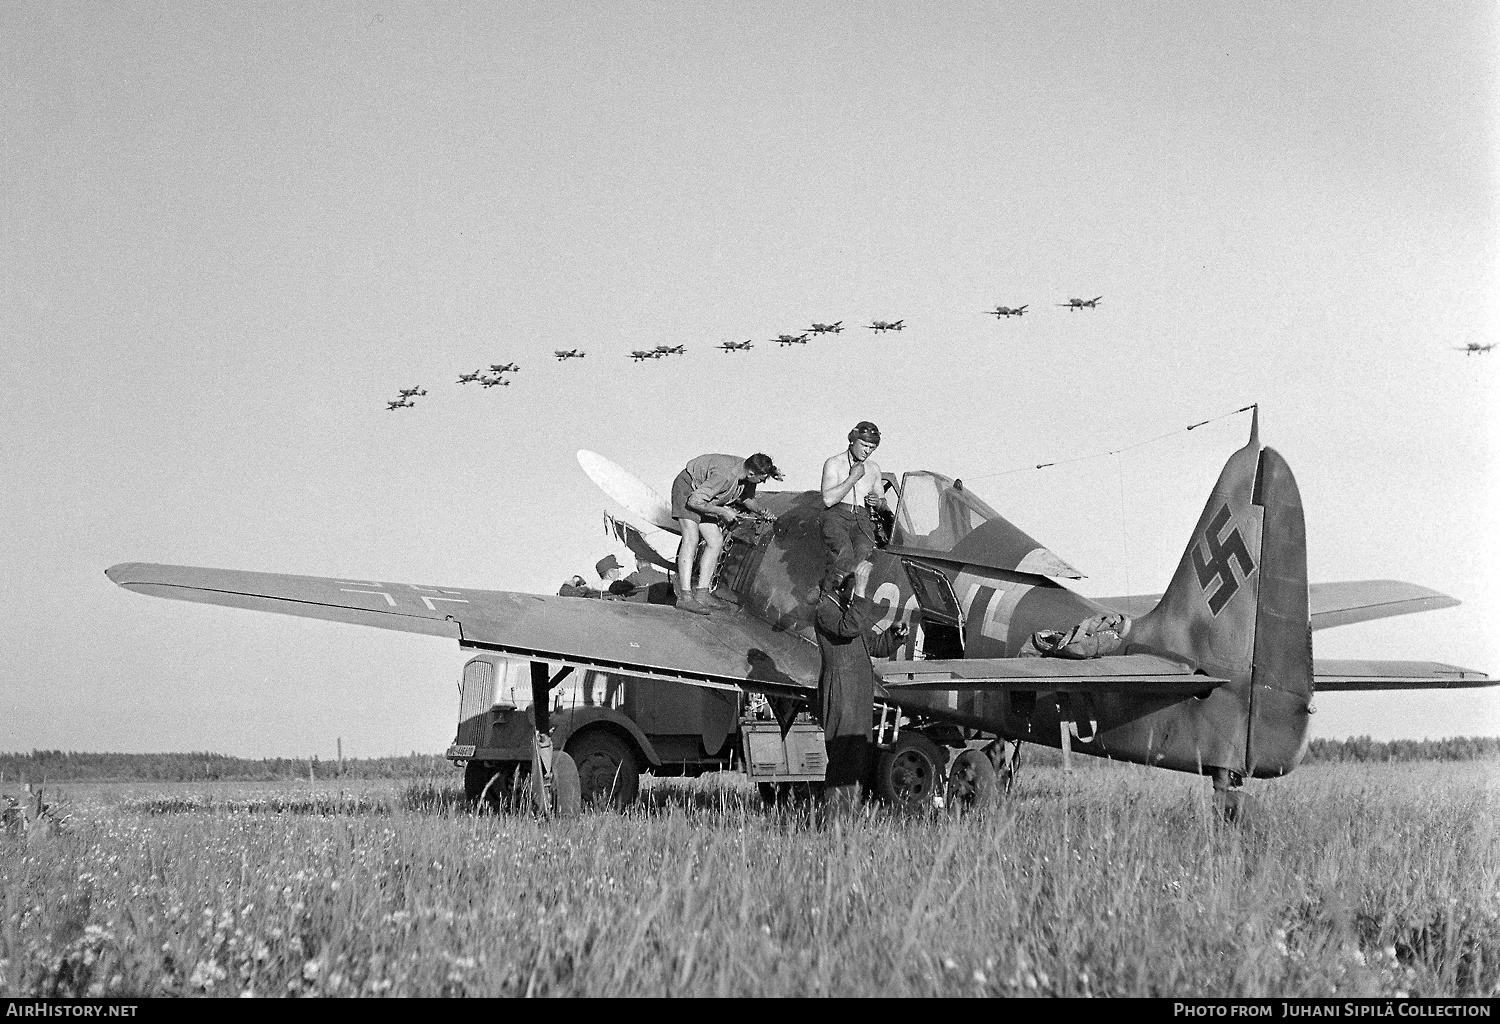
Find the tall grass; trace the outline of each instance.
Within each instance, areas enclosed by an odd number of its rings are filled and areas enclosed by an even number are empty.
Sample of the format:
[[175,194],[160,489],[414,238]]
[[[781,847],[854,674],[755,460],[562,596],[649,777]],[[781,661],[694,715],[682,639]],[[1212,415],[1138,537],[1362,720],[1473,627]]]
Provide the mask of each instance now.
[[1495,814],[1500,796],[1492,765],[1315,765],[1256,789],[1257,808],[1249,823],[1226,827],[1213,814],[1205,781],[1129,766],[1031,770],[1008,800],[977,815],[903,814],[876,809],[821,822],[805,808],[765,811],[745,784],[726,777],[649,786],[631,813],[597,812],[566,822],[464,813],[456,787],[432,781],[316,804],[302,792],[223,796],[204,805],[169,794],[76,794],[68,827],[55,834],[0,838],[0,995],[87,994],[931,995],[1500,995],[1500,853]]

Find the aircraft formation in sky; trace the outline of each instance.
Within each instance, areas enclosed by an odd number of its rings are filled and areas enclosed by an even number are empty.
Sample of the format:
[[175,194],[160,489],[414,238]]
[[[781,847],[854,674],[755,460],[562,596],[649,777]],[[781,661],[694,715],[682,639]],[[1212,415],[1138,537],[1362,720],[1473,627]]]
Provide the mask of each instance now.
[[411,400],[415,397],[425,396],[428,392],[419,385],[414,387],[400,389],[396,400],[387,401],[388,411],[394,411],[399,408],[413,408],[416,404]]
[[[506,374],[513,374],[521,368],[514,362],[489,364],[488,369],[478,369],[470,373],[460,373],[457,379],[459,385],[478,383],[482,389],[511,385],[514,381]],[[767,340],[783,348],[798,345],[807,345],[813,336],[841,334],[845,329],[843,320],[830,323],[815,322],[798,333],[783,333]],[[628,358],[637,363],[685,354],[686,346],[660,344],[650,349],[635,349],[628,352]],[[903,318],[893,321],[877,319],[862,326],[878,334],[903,331],[907,326]],[[984,312],[999,319],[1025,315],[1029,308],[1029,303],[1015,307],[1000,305]],[[398,399],[387,403],[388,410],[413,407],[412,397],[427,393],[419,389],[402,390]],[[743,341],[726,341],[714,346],[726,354],[750,350],[755,347],[754,338]],[[1089,299],[1073,298],[1057,305],[1073,310],[1096,308],[1104,296]],[[560,362],[585,358],[585,349],[554,349],[553,356]],[[1471,354],[1487,351],[1494,346],[1469,345],[1465,350]]]
[[478,383],[482,388],[487,389],[497,386],[510,386],[511,381],[505,378],[504,374],[517,372],[520,368],[518,364],[511,362],[500,364],[490,364],[487,373],[483,368],[469,373],[460,374],[457,380],[458,384]]
[[685,345],[668,346],[664,345],[658,345],[652,350],[633,350],[630,355],[633,361],[639,362],[648,359],[658,359],[672,355],[680,355],[685,353]]

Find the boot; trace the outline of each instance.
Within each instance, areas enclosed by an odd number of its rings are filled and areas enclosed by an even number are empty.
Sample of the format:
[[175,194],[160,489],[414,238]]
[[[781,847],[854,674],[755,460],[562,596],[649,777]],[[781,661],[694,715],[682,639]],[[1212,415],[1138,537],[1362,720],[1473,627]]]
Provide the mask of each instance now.
[[692,596],[700,605],[716,610],[722,610],[736,607],[733,603],[725,601],[717,597],[707,588],[700,588],[693,591]]
[[676,596],[675,607],[686,612],[702,615],[709,615],[711,610],[708,606],[700,604],[696,599],[692,591],[681,588],[674,588]]

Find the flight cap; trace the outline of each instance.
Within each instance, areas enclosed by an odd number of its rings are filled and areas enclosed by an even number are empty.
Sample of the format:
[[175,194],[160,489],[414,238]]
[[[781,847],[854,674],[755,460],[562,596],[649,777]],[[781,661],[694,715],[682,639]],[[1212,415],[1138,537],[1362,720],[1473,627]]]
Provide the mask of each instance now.
[[623,569],[622,565],[615,556],[612,554],[604,557],[595,564],[596,573],[602,578],[609,571],[613,569]]
[[772,479],[783,480],[784,476],[775,465],[771,457],[763,453],[757,453],[746,459],[746,467],[756,473]]
[[847,434],[850,444],[857,440],[878,446],[881,439],[879,428],[871,421],[861,421]]

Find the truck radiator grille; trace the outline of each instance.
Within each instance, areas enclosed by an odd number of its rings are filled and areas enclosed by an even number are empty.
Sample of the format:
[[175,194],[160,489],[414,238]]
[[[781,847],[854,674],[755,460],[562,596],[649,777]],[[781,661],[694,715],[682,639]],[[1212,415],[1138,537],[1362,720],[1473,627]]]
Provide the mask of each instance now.
[[463,722],[488,711],[492,705],[495,681],[495,673],[494,666],[486,662],[477,661],[466,664],[461,686],[459,719]]

